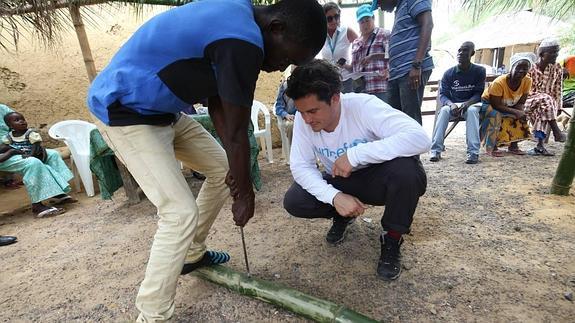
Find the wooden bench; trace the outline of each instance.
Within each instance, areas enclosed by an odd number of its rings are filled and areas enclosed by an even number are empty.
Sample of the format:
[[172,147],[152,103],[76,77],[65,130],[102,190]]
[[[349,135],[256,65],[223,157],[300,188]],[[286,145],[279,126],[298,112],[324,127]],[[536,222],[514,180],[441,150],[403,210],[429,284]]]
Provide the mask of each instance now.
[[[423,102],[430,101],[436,101],[436,106],[434,110],[422,110],[422,116],[431,115],[435,115],[438,107],[439,109],[438,97],[439,93],[438,92],[440,80],[436,80],[432,81],[427,81],[426,88],[424,92]],[[494,80],[499,76],[497,75],[488,75],[486,78],[486,87]],[[428,95],[424,95],[427,91]]]

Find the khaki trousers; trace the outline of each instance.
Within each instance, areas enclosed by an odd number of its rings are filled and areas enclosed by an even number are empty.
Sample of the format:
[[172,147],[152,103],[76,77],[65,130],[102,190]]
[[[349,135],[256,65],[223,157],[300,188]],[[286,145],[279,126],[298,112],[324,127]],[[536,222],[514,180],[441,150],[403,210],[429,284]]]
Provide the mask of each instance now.
[[[140,312],[138,322],[160,322],[169,319],[173,314],[175,306],[174,301],[177,281],[184,263],[190,263],[198,261],[206,251],[205,240],[214,221],[229,193],[224,181],[228,168],[228,164],[225,152],[215,139],[197,122],[184,114],[173,126],[156,126],[142,125],[110,127],[97,121],[97,125],[105,139],[136,180],[148,198],[157,208],[159,218],[157,231],[154,238],[144,279],[141,284],[135,303]],[[206,178],[196,200],[181,172],[179,160],[190,168],[204,174]]]

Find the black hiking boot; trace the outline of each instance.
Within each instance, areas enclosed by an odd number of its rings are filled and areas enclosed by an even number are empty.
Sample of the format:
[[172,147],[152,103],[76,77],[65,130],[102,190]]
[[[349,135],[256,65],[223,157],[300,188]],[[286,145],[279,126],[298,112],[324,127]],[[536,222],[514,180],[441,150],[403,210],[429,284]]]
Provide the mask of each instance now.
[[328,232],[326,236],[326,241],[332,245],[336,245],[340,243],[344,240],[346,230],[348,225],[354,222],[355,218],[349,218],[343,217],[338,215],[333,218],[333,222],[332,226]]
[[378,264],[377,273],[379,278],[388,281],[394,280],[398,278],[401,272],[401,268],[400,257],[401,259],[400,247],[403,242],[403,237],[399,241],[385,235],[386,236],[380,237],[381,249],[381,255]]

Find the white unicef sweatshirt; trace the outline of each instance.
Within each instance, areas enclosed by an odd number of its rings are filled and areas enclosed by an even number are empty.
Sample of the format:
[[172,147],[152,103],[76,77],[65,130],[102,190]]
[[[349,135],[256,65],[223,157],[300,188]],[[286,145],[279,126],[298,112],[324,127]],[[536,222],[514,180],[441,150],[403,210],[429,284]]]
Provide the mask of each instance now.
[[310,126],[306,124],[300,113],[296,113],[293,131],[293,138],[290,155],[290,168],[295,181],[303,188],[322,202],[332,204],[335,196],[339,191],[325,181],[316,166],[316,156],[318,157],[328,173],[331,174],[333,164],[338,157],[346,153],[354,171],[365,167],[371,164],[377,164],[400,157],[408,157],[424,153],[430,150],[431,140],[421,126],[414,120],[402,112],[393,108],[373,95],[349,93],[341,95],[341,113],[339,123],[333,132],[320,131],[315,133]]

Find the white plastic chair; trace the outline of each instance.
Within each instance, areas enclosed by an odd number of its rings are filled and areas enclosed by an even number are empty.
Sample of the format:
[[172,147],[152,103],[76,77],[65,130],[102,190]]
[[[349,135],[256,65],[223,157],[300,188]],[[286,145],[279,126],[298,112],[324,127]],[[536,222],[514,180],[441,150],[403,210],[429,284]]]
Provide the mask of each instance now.
[[286,131],[285,120],[275,114],[275,108],[273,112],[276,117],[277,123],[278,128],[280,132],[281,141],[282,145],[282,154],[285,160],[286,164],[290,165],[289,164],[290,156],[291,143]]
[[[251,120],[253,124],[254,128],[254,135],[256,138],[260,138],[260,143],[263,152],[265,152],[267,159],[269,163],[273,163],[272,141],[271,136],[271,120],[268,108],[262,103],[258,101],[254,100],[251,111]],[[259,129],[258,118],[260,111],[264,116],[264,129]]]
[[[85,121],[77,120],[66,120],[54,124],[48,131],[49,135],[54,139],[62,141],[69,147],[71,154],[72,167],[77,169],[84,187],[87,195],[91,197],[95,195],[92,174],[90,168],[90,132],[97,127],[93,124]],[[77,183],[77,187],[79,187],[79,183]]]

